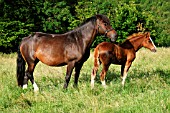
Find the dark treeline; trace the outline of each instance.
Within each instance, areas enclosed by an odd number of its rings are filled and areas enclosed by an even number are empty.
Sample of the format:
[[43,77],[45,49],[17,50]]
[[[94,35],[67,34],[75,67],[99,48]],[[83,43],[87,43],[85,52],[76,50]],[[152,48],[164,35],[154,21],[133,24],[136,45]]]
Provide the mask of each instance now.
[[[167,0],[120,0],[122,1],[116,0],[90,0],[92,1],[86,0],[27,0],[0,0],[0,52],[4,52],[7,53],[16,51],[20,42],[22,38],[27,36],[33,32],[60,33],[64,33],[75,28],[81,23],[88,18],[96,14],[104,14],[108,16],[114,29],[118,32],[118,37],[117,42],[121,42],[129,35],[133,33],[139,32],[150,31],[152,39],[153,39],[157,46],[163,46],[165,47],[170,46],[170,2]],[[109,41],[99,36],[92,45],[92,49],[99,43],[103,41]]]

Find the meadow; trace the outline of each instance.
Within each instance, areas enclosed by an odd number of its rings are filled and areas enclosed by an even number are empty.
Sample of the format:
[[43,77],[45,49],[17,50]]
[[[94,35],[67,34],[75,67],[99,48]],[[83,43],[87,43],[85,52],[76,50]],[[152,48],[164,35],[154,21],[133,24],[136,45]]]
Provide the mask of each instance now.
[[100,69],[97,76],[94,89],[92,90],[90,86],[90,77],[93,65],[93,61],[92,52],[90,57],[87,62],[83,65],[79,79],[79,84],[78,89],[73,88],[73,84],[74,76],[71,77],[70,83],[67,90],[63,89],[64,80],[65,76],[66,66],[62,67],[50,67],[43,64],[39,62],[35,69],[34,76],[36,82],[40,89],[39,93],[34,93],[32,87],[31,83],[29,81],[28,89],[23,90],[17,86],[16,75],[16,53],[10,54],[6,54],[0,53],[0,113],[55,113],[166,113],[170,112],[170,48],[157,48],[157,52],[153,53],[148,50],[143,48],[137,52],[137,56],[130,69],[126,80],[125,87],[121,87],[120,70],[120,66],[116,65],[111,65],[107,74],[106,79],[107,88],[105,90],[101,85],[99,75],[101,68]]

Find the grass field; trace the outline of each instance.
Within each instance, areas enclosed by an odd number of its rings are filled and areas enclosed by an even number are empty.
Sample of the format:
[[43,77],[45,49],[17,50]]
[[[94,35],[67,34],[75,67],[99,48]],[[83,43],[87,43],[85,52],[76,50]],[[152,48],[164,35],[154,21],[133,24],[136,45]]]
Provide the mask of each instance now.
[[90,57],[81,70],[81,74],[79,80],[79,90],[73,88],[74,75],[71,79],[67,90],[63,90],[63,87],[66,67],[50,67],[43,64],[39,63],[35,69],[34,75],[36,83],[37,83],[40,89],[39,93],[34,93],[30,82],[27,90],[23,90],[17,86],[16,77],[16,54],[12,54],[8,55],[0,53],[0,112],[5,113],[169,113],[170,111],[170,48],[158,48],[157,52],[153,53],[146,49],[142,49],[137,53],[137,57],[133,63],[129,71],[125,86],[124,88],[121,87],[120,70],[120,66],[112,65],[110,67],[106,77],[106,84],[109,86],[105,89],[102,87],[99,78],[99,72],[97,78],[95,82],[95,86],[93,90],[91,90],[90,85],[90,76],[93,63],[92,57]]

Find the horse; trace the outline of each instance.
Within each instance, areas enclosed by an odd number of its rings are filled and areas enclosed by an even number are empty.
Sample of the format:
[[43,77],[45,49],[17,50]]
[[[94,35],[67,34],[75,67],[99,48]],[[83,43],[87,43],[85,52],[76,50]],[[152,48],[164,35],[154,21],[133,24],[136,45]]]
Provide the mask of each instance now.
[[102,65],[102,70],[100,74],[100,80],[102,84],[103,87],[106,87],[105,77],[110,65],[112,64],[121,65],[121,71],[122,85],[124,86],[128,71],[131,66],[132,62],[134,61],[136,57],[136,53],[140,48],[144,47],[152,51],[152,52],[156,52],[156,47],[153,42],[150,36],[150,32],[147,32],[143,33],[135,33],[129,36],[124,42],[120,44],[116,44],[108,42],[103,42],[97,45],[97,46],[94,50],[94,64],[91,75],[91,87],[93,90],[94,86],[94,80],[96,76],[96,74],[101,63]]
[[[67,32],[63,34],[51,34],[40,32],[35,32],[24,38],[23,39],[20,44],[19,47],[17,54],[18,54],[17,59],[17,75],[16,73],[18,86],[22,87],[23,89],[27,88],[28,82],[29,79],[33,85],[34,91],[38,91],[39,89],[34,79],[33,73],[36,66],[39,61],[49,66],[55,66],[57,67],[67,65],[65,80],[65,82],[63,87],[65,90],[68,86],[73,69],[75,68],[75,71],[74,86],[77,86],[78,82],[79,74],[84,62],[89,58],[90,52],[90,48],[97,35],[103,35],[106,37],[110,38],[112,42],[116,42],[117,35],[116,31],[113,29],[107,16],[99,14],[98,14],[89,18],[78,27],[73,30]],[[27,63],[28,68],[25,71],[25,66]]]

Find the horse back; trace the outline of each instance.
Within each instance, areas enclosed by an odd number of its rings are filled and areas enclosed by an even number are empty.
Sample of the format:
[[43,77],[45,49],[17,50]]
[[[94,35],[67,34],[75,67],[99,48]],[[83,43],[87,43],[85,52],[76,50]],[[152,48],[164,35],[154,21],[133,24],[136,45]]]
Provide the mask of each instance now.
[[[129,53],[129,52],[128,50],[123,48],[120,46],[119,45],[108,42],[103,42],[101,43],[96,47],[99,52],[100,60],[102,60],[103,58],[103,62],[106,62],[106,61],[115,64],[120,64],[120,65],[126,62],[127,61],[127,57]],[[104,61],[104,58],[106,60]]]

